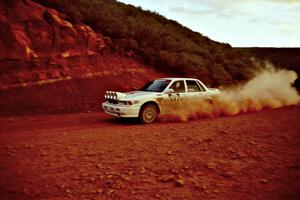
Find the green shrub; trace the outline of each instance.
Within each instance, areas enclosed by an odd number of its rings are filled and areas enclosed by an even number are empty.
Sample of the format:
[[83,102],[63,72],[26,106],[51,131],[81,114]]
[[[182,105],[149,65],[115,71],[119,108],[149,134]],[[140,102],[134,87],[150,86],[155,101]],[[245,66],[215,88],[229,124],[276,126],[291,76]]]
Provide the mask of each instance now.
[[201,79],[207,79],[208,82],[216,85],[225,84],[229,84],[235,80],[240,81],[249,78],[251,75],[250,71],[255,67],[249,58],[242,53],[233,49],[229,44],[216,42],[201,34],[190,30],[175,21],[167,19],[155,12],[145,11],[140,8],[129,5],[112,0],[33,0],[46,6],[54,8],[66,14],[73,23],[85,23],[91,26],[95,30],[100,32],[104,35],[110,37],[114,43],[115,47],[114,49],[123,54],[130,50],[134,51],[136,55],[146,63],[152,65],[160,70],[176,74],[181,74],[188,77],[195,77]]

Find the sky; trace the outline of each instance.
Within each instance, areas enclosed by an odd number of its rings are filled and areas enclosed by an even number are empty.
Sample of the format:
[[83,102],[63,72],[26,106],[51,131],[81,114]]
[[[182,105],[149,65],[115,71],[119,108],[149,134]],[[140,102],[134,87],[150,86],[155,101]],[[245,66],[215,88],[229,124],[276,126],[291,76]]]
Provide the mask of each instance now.
[[142,7],[145,10],[155,11],[169,19],[175,20],[181,24],[214,40],[221,42],[228,43],[234,47],[300,47],[300,0],[117,0],[124,3]]

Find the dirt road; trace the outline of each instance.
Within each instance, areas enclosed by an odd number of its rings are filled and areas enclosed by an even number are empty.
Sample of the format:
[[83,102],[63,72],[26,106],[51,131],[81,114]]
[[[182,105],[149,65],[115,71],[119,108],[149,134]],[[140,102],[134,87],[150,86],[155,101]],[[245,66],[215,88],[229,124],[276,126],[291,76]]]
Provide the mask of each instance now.
[[34,116],[26,117],[0,118],[0,199],[158,199],[300,199],[300,106],[292,106],[279,109],[262,111],[257,113],[249,113],[231,117],[221,117],[213,119],[203,119],[186,122],[160,122],[148,125],[138,125],[130,120],[120,121],[100,113]]

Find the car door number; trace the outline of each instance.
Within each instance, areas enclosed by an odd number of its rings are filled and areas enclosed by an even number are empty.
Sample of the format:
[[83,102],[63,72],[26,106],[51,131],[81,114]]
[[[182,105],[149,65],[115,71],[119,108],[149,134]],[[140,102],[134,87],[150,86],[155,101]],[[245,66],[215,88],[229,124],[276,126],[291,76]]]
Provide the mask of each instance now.
[[172,94],[168,94],[170,100],[179,100],[180,98],[180,94],[176,93]]

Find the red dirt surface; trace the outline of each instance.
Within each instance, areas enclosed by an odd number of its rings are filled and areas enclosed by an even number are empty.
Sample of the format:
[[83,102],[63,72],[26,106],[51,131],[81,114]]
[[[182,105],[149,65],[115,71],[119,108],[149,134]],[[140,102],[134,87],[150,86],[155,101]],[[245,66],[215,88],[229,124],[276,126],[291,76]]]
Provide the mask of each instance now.
[[158,199],[300,199],[300,125],[299,120],[300,106],[291,106],[283,108],[245,114],[232,117],[221,117],[213,119],[203,119],[186,122],[160,122],[148,125],[139,125],[133,120],[119,120],[101,113],[91,113],[4,118],[0,119],[1,132],[0,137],[0,199]]

